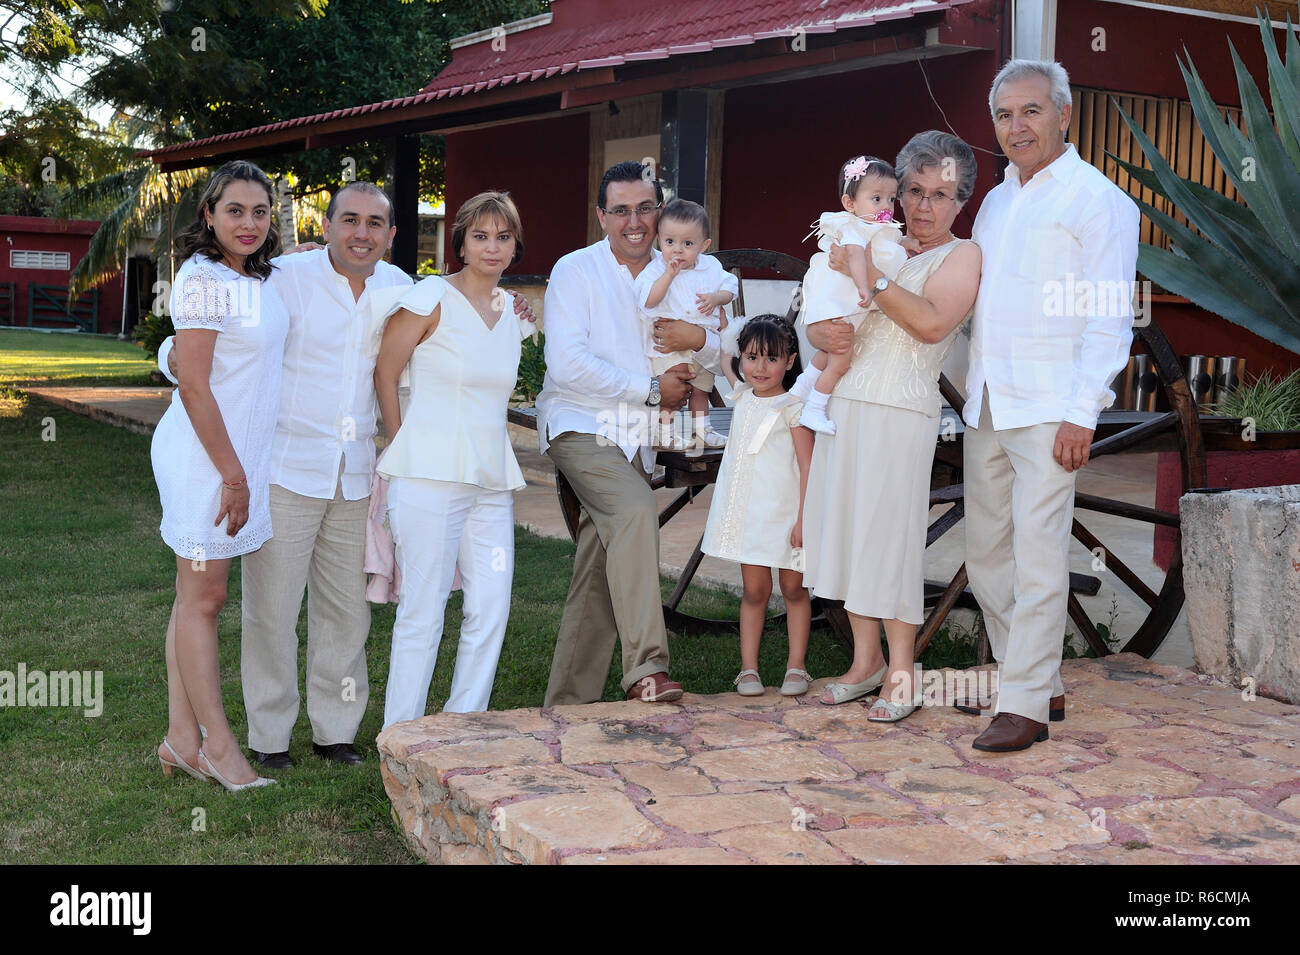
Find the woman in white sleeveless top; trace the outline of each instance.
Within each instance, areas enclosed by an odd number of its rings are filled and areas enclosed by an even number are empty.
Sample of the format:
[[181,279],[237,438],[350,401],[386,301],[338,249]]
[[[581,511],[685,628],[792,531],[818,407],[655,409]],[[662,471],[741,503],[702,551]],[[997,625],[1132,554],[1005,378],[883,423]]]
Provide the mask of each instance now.
[[[913,712],[912,671],[916,633],[923,618],[923,559],[926,540],[930,475],[940,423],[939,373],[960,326],[969,318],[978,290],[981,256],[975,243],[952,236],[953,221],[973,190],[977,166],[971,148],[955,136],[933,130],[913,137],[899,154],[896,165],[907,233],[920,244],[891,283],[868,261],[876,311],[853,335],[851,367],[834,389],[828,411],[837,433],[817,436],[805,500],[805,580],[815,596],[843,600],[854,632],[854,660],[848,671],[824,689],[823,703],[843,703],[883,688],[867,718],[891,723]],[[883,623],[891,659],[886,667],[879,643]],[[809,342],[824,349],[828,340],[814,329]]]
[[[376,303],[370,338],[379,348],[373,379],[389,444],[375,469],[391,482],[387,491],[388,513],[402,584],[394,628],[383,727],[423,716],[443,628],[445,606],[458,564],[464,593],[464,614],[447,712],[473,712],[487,709],[508,617],[513,574],[513,491],[525,485],[508,437],[505,412],[516,383],[522,338],[535,330],[529,322],[516,318],[509,296],[497,286],[502,272],[523,254],[522,228],[516,206],[506,193],[486,192],[469,199],[458,211],[453,228],[452,252],[464,268],[447,278],[433,276]],[[404,416],[398,400],[398,382],[409,365],[410,397]]]
[[269,470],[273,435],[279,406],[282,356],[289,315],[268,279],[280,241],[273,214],[272,184],[267,176],[251,163],[239,161],[224,164],[211,178],[200,199],[198,219],[178,236],[178,256],[184,260],[175,278],[170,305],[180,372],[179,385],[154,433],[150,454],[162,506],[161,536],[176,555],[176,598],[166,638],[169,726],[158,753],[165,775],[178,768],[196,777],[214,779],[231,791],[270,784],[252,769],[228,726],[222,701],[217,644],[217,617],[225,601],[231,558],[259,549],[272,533],[269,509]]

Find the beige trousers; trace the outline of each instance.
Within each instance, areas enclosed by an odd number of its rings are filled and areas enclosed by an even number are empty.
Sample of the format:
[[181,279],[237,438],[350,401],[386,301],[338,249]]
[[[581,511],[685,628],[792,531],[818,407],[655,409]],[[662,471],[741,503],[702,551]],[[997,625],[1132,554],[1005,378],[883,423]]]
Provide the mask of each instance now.
[[964,437],[964,465],[967,569],[971,588],[983,612],[991,650],[999,665],[997,710],[1048,723],[1049,697],[1065,693],[1059,672],[1066,626],[1070,547],[1076,474],[1064,470],[1052,456],[1059,421],[994,432],[986,389],[978,428],[968,428]]
[[258,550],[242,557],[242,682],[248,722],[250,749],[262,752],[287,752],[299,709],[297,624],[305,587],[308,599],[308,628],[306,662],[307,708],[315,744],[353,743],[368,701],[368,686],[365,647],[370,625],[370,608],[365,598],[364,545],[369,498],[346,502],[338,484],[333,501],[302,496],[273,484],[269,487],[273,537]]
[[597,703],[602,697],[616,638],[622,642],[623,691],[647,675],[668,671],[669,656],[658,570],[659,539],[657,502],[646,474],[628,460],[617,445],[601,442],[596,435],[566,432],[552,439],[547,453],[573,489],[582,505],[572,579],[562,618],[544,705]]

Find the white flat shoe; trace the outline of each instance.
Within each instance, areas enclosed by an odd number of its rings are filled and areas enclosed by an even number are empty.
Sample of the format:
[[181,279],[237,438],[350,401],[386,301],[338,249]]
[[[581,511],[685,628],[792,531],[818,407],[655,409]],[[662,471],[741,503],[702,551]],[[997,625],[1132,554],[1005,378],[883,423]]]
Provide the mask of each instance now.
[[832,435],[836,433],[835,423],[826,416],[825,412],[809,407],[806,403],[801,412],[799,424],[821,434]]
[[201,747],[198,755],[199,771],[209,778],[215,781],[228,791],[235,792],[255,788],[259,788],[275,784],[276,780],[269,778],[258,776],[251,782],[240,784],[234,784],[225,779],[210,762]]
[[658,434],[655,446],[657,450],[682,451],[692,448],[692,443],[683,436],[677,433],[671,428],[662,428]]
[[784,681],[780,689],[781,696],[798,696],[806,693],[813,678],[806,670],[792,668],[787,670],[784,676]]
[[867,717],[868,721],[880,723],[895,723],[912,714],[918,707],[911,703],[897,703],[883,699],[878,699],[871,706]]
[[725,436],[711,427],[709,427],[701,431],[697,431],[696,438],[697,444],[703,445],[705,449],[715,450],[724,448],[727,440]]
[[824,705],[837,705],[864,697],[880,689],[889,666],[885,664],[874,674],[861,683],[851,684],[834,682],[826,685],[823,690],[823,694],[820,701]]
[[[737,676],[733,682],[739,695],[746,696],[759,696],[764,694],[765,688],[757,671],[753,669],[743,669]],[[745,680],[745,676],[752,676],[753,680]]]

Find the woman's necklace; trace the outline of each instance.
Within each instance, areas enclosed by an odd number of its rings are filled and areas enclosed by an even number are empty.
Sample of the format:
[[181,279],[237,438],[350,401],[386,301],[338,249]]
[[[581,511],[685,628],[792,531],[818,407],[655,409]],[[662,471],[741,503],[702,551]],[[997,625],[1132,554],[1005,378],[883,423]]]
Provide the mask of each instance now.
[[494,287],[485,304],[474,299],[457,283],[451,283],[474,308],[484,322],[491,328],[499,318],[501,313],[494,308],[494,303],[497,299],[497,293],[500,287]]
[[943,237],[937,240],[929,242],[919,242],[921,253],[927,252],[947,244],[954,240],[954,237],[949,230]]

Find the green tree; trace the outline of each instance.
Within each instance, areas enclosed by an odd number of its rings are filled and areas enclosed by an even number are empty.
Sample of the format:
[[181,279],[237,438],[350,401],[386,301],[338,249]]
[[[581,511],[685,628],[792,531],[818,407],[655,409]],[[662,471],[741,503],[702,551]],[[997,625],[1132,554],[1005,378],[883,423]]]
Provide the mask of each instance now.
[[[450,61],[452,37],[541,12],[546,0],[320,0],[260,4],[254,12],[217,0],[184,0],[150,20],[140,19],[137,43],[104,55],[83,86],[87,97],[111,104],[135,118],[137,134],[147,131],[155,146],[186,141],[287,119],[412,94],[424,87]],[[103,203],[112,195],[120,199],[102,230],[122,227],[116,235],[99,236],[73,276],[76,287],[85,287],[120,261],[125,245],[136,238],[130,224],[156,219],[160,208],[141,215],[131,204],[166,196],[165,182],[156,172],[129,171],[112,182],[74,192],[62,208],[71,213],[87,201]],[[292,174],[299,194],[331,190],[341,184],[344,155],[354,159],[356,176],[383,183],[391,143],[380,141],[299,153],[247,155],[273,175]],[[422,137],[422,182],[429,199],[442,196],[442,137]]]

